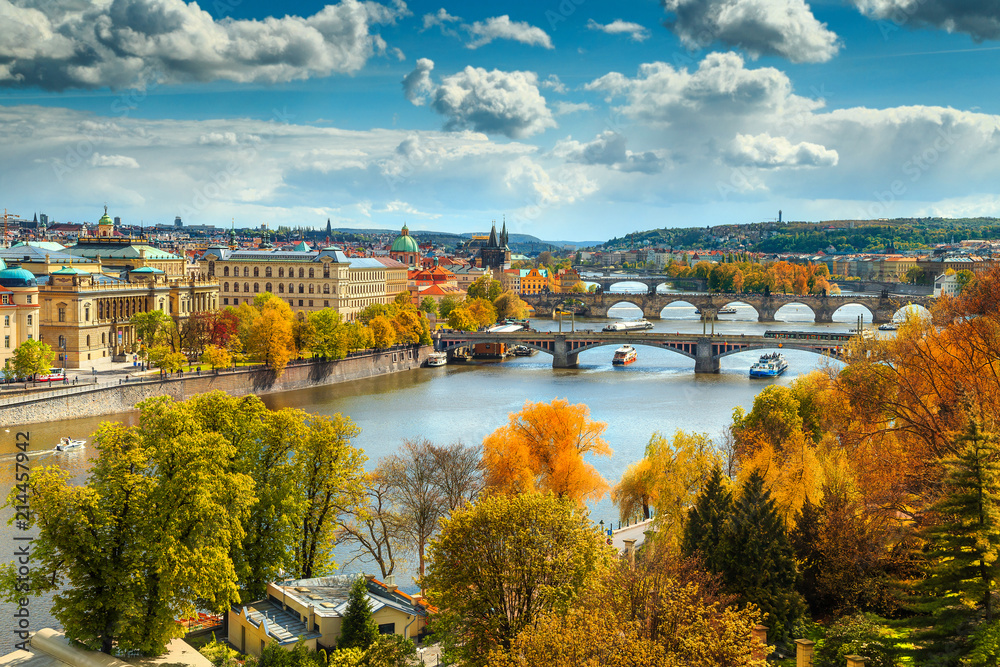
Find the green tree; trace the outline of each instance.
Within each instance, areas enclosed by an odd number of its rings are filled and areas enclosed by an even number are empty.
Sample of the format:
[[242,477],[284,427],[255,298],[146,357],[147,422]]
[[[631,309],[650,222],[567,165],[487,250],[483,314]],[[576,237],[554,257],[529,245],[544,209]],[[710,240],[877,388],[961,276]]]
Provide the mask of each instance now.
[[480,325],[474,314],[466,306],[461,306],[450,311],[447,322],[449,327],[453,329],[465,331],[476,331]]
[[608,553],[597,530],[573,500],[558,499],[552,494],[496,495],[481,496],[476,503],[458,510],[442,522],[440,535],[431,541],[428,554],[429,566],[424,582],[429,600],[440,608],[435,627],[449,657],[473,666],[484,665],[492,648],[510,651],[512,641],[521,630],[532,625],[542,612],[565,608],[590,582],[594,573],[605,564]]
[[131,316],[130,322],[135,329],[136,339],[142,342],[143,346],[148,349],[157,345],[168,343],[165,339],[168,333],[169,325],[173,323],[171,319],[163,310],[152,310],[154,311],[136,313]]
[[21,343],[14,351],[8,365],[5,368],[5,375],[26,378],[33,375],[49,373],[56,355],[49,345],[41,341],[30,339]]
[[478,299],[485,299],[492,302],[498,298],[503,292],[501,283],[487,274],[476,279],[467,289],[467,297],[469,300]]
[[372,616],[372,610],[368,595],[365,578],[359,575],[353,582],[349,593],[348,604],[345,611],[341,627],[341,634],[337,644],[338,648],[356,648],[367,649],[377,640],[379,635],[377,626]]
[[438,304],[438,314],[441,319],[448,319],[453,310],[454,310],[460,306],[462,300],[452,296],[444,296]]
[[360,323],[355,321],[343,326],[340,333],[344,348],[349,352],[367,349],[372,345],[371,331]]
[[[22,504],[25,496],[31,508],[30,526],[39,531],[33,546],[32,594],[55,591],[53,612],[71,640],[108,654],[115,650],[160,655],[169,640],[184,633],[175,619],[193,614],[199,607],[222,611],[238,600],[236,575],[229,550],[244,537],[243,525],[253,498],[252,480],[229,467],[235,449],[219,434],[203,429],[191,405],[157,397],[138,404],[142,416],[135,427],[105,421],[93,437],[99,454],[82,486],[74,484],[69,474],[56,468],[33,469],[30,481],[12,491],[8,504]],[[8,596],[13,595],[14,571],[9,567],[3,576]]]
[[433,314],[437,315],[439,311],[438,304],[431,296],[425,296],[421,301],[418,309],[429,315]]
[[700,493],[689,511],[683,534],[682,551],[687,556],[699,555],[707,568],[714,572],[722,571],[725,561],[725,556],[722,549],[727,520],[732,510],[733,500],[720,467],[716,464]]
[[756,604],[767,616],[766,624],[770,626],[778,639],[785,637],[794,622],[801,616],[804,605],[796,589],[797,573],[792,548],[780,515],[770,494],[764,486],[764,478],[755,470],[748,477],[742,486],[723,535],[722,552],[724,560],[721,572],[727,589],[739,596],[744,602]]
[[313,354],[331,359],[342,359],[346,354],[345,341],[341,331],[343,325],[340,314],[333,309],[325,308],[308,314],[308,318],[313,330],[311,349]]
[[992,434],[982,433],[974,421],[959,441],[958,456],[946,459],[942,498],[932,507],[939,520],[926,531],[929,548],[927,555],[927,576],[922,586],[937,596],[938,611],[959,609],[963,615],[969,616],[981,606],[988,621],[992,619],[991,598],[996,586],[997,562],[1000,543],[1000,451]]

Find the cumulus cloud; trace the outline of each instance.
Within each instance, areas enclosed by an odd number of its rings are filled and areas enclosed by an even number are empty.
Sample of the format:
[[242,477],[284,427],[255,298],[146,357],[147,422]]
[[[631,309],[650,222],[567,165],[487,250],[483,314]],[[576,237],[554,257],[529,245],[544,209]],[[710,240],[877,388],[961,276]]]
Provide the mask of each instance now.
[[816,19],[805,0],[661,0],[666,11],[672,14],[666,25],[690,48],[704,48],[716,42],[742,49],[754,59],[762,55],[776,55],[797,63],[810,63],[827,62],[837,54],[840,45],[837,35]]
[[398,200],[389,201],[382,209],[377,209],[373,212],[380,213],[400,213],[430,219],[436,219],[441,217],[441,214],[424,212],[417,209],[407,202]]
[[431,108],[448,118],[445,127],[449,130],[469,129],[490,134],[501,134],[514,138],[527,137],[557,126],[544,98],[539,92],[537,75],[532,72],[488,70],[468,66],[463,71],[444,77],[437,86],[430,79],[433,62],[423,58],[414,70],[404,80],[404,93],[411,102],[420,105],[429,97]]
[[548,88],[559,94],[565,94],[568,90],[566,86],[561,81],[557,74],[550,74],[547,78],[540,83],[541,87]]
[[359,71],[372,56],[385,52],[387,44],[372,28],[389,23],[408,13],[401,1],[391,7],[377,3],[346,0],[325,7],[310,17],[289,16],[259,20],[215,20],[195,3],[181,0],[116,0],[99,3],[51,2],[47,0],[0,0],[4,29],[0,34],[0,86],[53,89],[143,86],[151,82],[228,81],[273,83]]
[[612,35],[627,35],[634,41],[642,42],[650,36],[650,31],[642,25],[632,22],[627,22],[621,19],[617,19],[608,24],[601,24],[592,19],[588,19],[587,28],[591,30],[597,30]]
[[467,33],[469,39],[465,48],[476,49],[499,39],[511,40],[532,46],[540,46],[547,49],[553,48],[550,36],[542,29],[523,21],[512,21],[508,14],[470,23],[462,22],[461,18],[450,14],[442,7],[437,13],[424,15],[422,31],[434,27],[439,27],[442,33],[453,37],[460,38],[458,31],[450,26],[455,24]]
[[528,195],[528,199],[533,201],[539,206],[555,206],[574,203],[596,191],[598,186],[596,182],[592,180],[579,168],[563,167],[554,175],[549,173],[545,168],[527,156],[516,159],[508,166],[504,181],[508,190],[519,195]]
[[561,101],[555,103],[555,115],[558,116],[566,115],[572,113],[592,110],[594,108],[588,103],[576,103]]
[[140,165],[134,158],[123,155],[104,155],[96,152],[91,155],[90,165],[94,167],[127,168],[134,169],[138,169]]
[[957,2],[946,0],[851,0],[861,12],[870,18],[892,22],[893,26],[927,27],[968,34],[978,41],[1000,39],[1000,0],[980,0],[973,2]]
[[553,150],[554,154],[563,158],[569,162],[591,165],[602,165],[624,172],[640,172],[649,174],[662,172],[665,161],[652,151],[637,153],[627,149],[627,140],[622,134],[608,130],[600,134],[591,142],[581,143],[571,139],[558,142]]
[[810,167],[830,167],[838,164],[839,156],[837,151],[828,149],[821,145],[808,142],[793,144],[785,137],[773,137],[769,134],[763,133],[755,136],[738,134],[731,144],[726,156],[727,162],[734,166],[751,166],[766,169]]

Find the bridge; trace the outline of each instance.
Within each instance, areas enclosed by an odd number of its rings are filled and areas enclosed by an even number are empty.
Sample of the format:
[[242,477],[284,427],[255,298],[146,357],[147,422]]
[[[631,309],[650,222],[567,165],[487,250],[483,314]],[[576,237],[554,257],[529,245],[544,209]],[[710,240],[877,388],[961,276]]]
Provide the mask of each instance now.
[[648,293],[642,294],[602,293],[549,293],[533,295],[521,295],[522,299],[534,308],[536,317],[551,316],[555,311],[572,308],[574,304],[586,317],[605,318],[611,307],[624,302],[638,306],[646,319],[659,319],[663,308],[677,302],[687,303],[698,308],[706,319],[716,319],[719,310],[735,303],[747,304],[756,310],[759,322],[774,322],[777,311],[784,305],[800,304],[812,309],[817,323],[831,323],[835,312],[845,305],[861,305],[870,311],[874,323],[890,323],[898,312],[911,304],[929,308],[935,299],[931,296],[891,296],[883,292],[881,296],[849,294],[828,296],[813,295],[707,293]]
[[582,275],[586,272],[585,268],[580,271],[582,283],[598,284],[603,292],[609,292],[614,285],[625,282],[644,284],[649,292],[655,292],[660,285],[671,284],[690,286],[696,289],[707,289],[707,280],[699,278],[674,278],[661,274],[635,273],[613,273],[598,275]]
[[640,345],[666,349],[694,360],[696,373],[719,373],[721,358],[737,353],[763,349],[790,349],[803,350],[842,359],[846,351],[841,342],[820,340],[821,332],[816,332],[817,340],[782,340],[755,335],[713,335],[636,332],[601,332],[587,331],[565,332],[544,332],[523,331],[506,333],[480,332],[435,333],[435,347],[438,351],[451,352],[482,343],[498,343],[510,346],[521,345],[552,355],[552,368],[570,368],[578,366],[578,353],[603,346]]

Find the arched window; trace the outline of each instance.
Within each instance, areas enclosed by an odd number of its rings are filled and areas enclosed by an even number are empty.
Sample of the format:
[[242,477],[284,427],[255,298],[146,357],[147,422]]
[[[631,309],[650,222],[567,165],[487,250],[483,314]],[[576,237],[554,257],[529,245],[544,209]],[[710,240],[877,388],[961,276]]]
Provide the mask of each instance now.
[[283,267],[279,267],[278,273],[278,277],[281,278],[285,277],[284,276],[284,269]]
[[314,272],[314,268],[310,267],[308,273],[308,277],[311,279],[315,277]]
[[66,344],[66,339],[64,335],[60,335],[58,338],[58,347],[61,349],[65,348]]
[[313,294],[314,292],[314,286],[311,282],[308,287],[308,290],[309,294]]
[[325,263],[324,264],[324,278],[329,278],[330,276],[330,266],[328,262],[327,262]]
[[243,267],[243,276],[245,277],[249,277],[249,267]]
[[288,293],[290,293],[290,294],[295,292],[295,289],[293,284],[289,283],[288,288]]
[[299,292],[300,294],[304,293],[305,289],[305,288],[304,284],[300,283],[299,286]]
[[298,272],[298,276],[299,278],[303,278],[304,276],[304,270],[303,268],[299,268]]
[[254,283],[253,288],[254,293],[259,293],[259,283]]
[[229,283],[227,282],[225,282],[223,286],[223,291],[228,292],[229,290]]
[[272,277],[272,267],[268,266],[265,269],[265,277]]
[[228,277],[230,274],[230,268],[229,266],[225,266],[223,272],[224,277]]
[[238,283],[234,283],[233,286],[233,291],[238,293],[240,291],[239,289],[239,285]]
[[323,293],[325,294],[329,294],[330,292],[330,285],[326,282],[323,286]]
[[269,292],[268,293],[272,292],[272,287],[271,283],[266,283],[265,286],[265,292]]
[[253,270],[253,276],[255,277],[259,277],[259,267],[257,267],[255,266]]
[[246,293],[249,293],[250,291],[249,285],[248,283],[244,283],[243,287],[243,291]]
[[284,284],[282,283],[278,283],[278,292],[280,293],[284,293]]

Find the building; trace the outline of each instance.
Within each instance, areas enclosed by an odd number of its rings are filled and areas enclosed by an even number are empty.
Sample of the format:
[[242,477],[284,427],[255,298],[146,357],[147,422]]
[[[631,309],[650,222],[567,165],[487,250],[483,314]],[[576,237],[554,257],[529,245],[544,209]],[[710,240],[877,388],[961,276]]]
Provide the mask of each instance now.
[[250,302],[260,293],[269,292],[287,300],[294,311],[306,313],[332,307],[347,320],[353,320],[357,313],[370,305],[391,303],[398,293],[407,289],[407,266],[388,258],[352,258],[336,247],[311,251],[303,241],[293,250],[208,248],[199,260],[201,275],[220,282],[221,307]]
[[181,278],[185,276],[185,259],[181,257],[150,245],[146,237],[133,238],[120,236],[114,229],[114,225],[105,208],[105,214],[99,219],[96,234],[90,235],[80,234],[75,244],[64,249],[66,253],[90,259],[102,264],[105,270],[110,269],[125,272],[144,267],[154,268],[164,272],[168,277]]
[[508,237],[504,221],[502,230],[498,236],[494,222],[487,242],[479,247],[474,261],[477,267],[490,269],[497,276],[503,269],[510,268],[511,252],[508,246]]
[[[233,607],[228,614],[228,640],[239,652],[259,657],[267,643],[275,642],[290,651],[301,638],[309,650],[330,649],[335,647],[340,636],[343,616],[347,609],[350,588],[357,575],[341,575],[288,581],[268,584],[266,599]],[[408,595],[399,590],[390,576],[385,584],[370,576],[365,581],[373,618],[381,634],[395,634],[414,639],[423,634],[431,608],[421,598]]]
[[418,267],[420,263],[420,250],[417,242],[409,233],[408,227],[404,224],[400,236],[395,239],[390,249],[389,256],[393,259],[408,267],[413,268]]
[[934,289],[933,293],[934,297],[948,296],[953,297],[958,296],[961,292],[961,288],[959,283],[957,274],[953,273],[949,274],[943,274],[937,277],[934,282]]
[[0,263],[4,267],[0,272],[0,315],[3,327],[3,345],[0,349],[0,365],[5,365],[19,345],[28,340],[39,339],[39,305],[37,280],[33,274],[22,268],[14,266],[7,267]]
[[571,291],[573,287],[582,281],[580,274],[574,269],[570,268],[571,269],[565,269],[558,272],[559,290],[560,292],[567,293]]
[[548,270],[535,267],[527,270],[524,269],[520,270],[520,284],[521,294],[538,294],[549,290],[549,277]]

